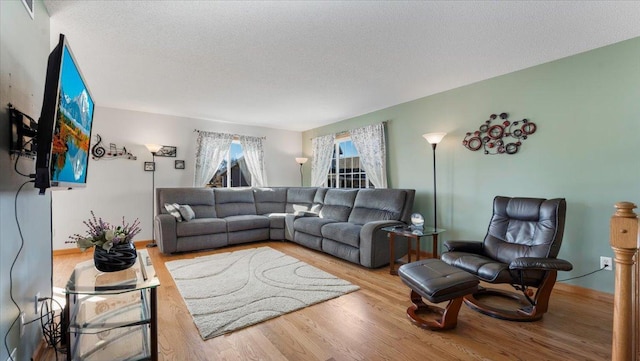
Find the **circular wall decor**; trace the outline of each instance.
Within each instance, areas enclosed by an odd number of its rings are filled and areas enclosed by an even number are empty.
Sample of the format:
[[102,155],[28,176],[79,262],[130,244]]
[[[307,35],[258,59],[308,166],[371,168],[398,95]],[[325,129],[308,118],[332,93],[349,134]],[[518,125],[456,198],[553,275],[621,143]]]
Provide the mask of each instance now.
[[[527,119],[512,122],[508,120],[508,113],[500,113],[499,115],[495,114],[490,114],[489,119],[479,126],[479,130],[472,132],[467,132],[462,142],[463,146],[472,151],[476,151],[483,147],[485,154],[491,155],[498,154],[513,154],[517,153],[521,146],[523,141],[530,135],[535,133],[537,129],[537,125]],[[501,123],[492,124],[498,117]]]

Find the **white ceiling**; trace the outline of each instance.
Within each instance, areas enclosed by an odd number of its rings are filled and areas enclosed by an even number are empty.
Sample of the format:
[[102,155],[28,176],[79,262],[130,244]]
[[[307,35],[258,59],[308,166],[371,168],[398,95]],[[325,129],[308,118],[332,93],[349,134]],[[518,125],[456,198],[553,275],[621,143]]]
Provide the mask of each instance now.
[[57,42],[58,32],[66,35],[98,105],[124,109],[301,131],[313,128],[482,80],[631,38],[640,36],[640,2],[580,1],[424,1],[274,1],[60,1],[44,0],[51,19],[52,41]]

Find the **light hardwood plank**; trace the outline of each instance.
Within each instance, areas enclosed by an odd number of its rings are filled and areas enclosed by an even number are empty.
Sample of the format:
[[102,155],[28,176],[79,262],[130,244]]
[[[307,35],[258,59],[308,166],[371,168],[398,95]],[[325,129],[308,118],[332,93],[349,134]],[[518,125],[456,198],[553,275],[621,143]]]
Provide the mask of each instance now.
[[[593,291],[581,292],[579,288],[558,285],[552,294],[549,311],[540,322],[521,323],[498,320],[478,313],[465,306],[461,308],[457,329],[441,332],[427,331],[412,325],[404,312],[410,304],[409,290],[398,277],[389,275],[388,268],[372,270],[287,242],[272,241],[235,246],[216,250],[175,255],[162,255],[157,248],[150,248],[149,253],[162,286],[158,289],[159,342],[160,360],[409,360],[605,360],[611,357],[612,322],[613,304],[611,295]],[[205,341],[202,340],[180,295],[164,263],[171,260],[182,259],[255,247],[268,246],[301,260],[360,286],[360,290],[241,330]],[[92,252],[81,254],[54,255],[54,286],[64,287],[75,264],[92,257]],[[56,360],[50,349],[41,359],[45,361]]]

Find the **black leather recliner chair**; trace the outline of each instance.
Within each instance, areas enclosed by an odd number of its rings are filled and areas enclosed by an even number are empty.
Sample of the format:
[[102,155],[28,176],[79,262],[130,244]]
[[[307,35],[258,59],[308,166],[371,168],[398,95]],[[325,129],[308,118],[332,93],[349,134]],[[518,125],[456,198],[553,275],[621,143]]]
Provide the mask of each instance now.
[[[541,319],[548,308],[549,298],[557,277],[557,271],[568,271],[572,269],[571,263],[557,258],[562,241],[565,221],[566,203],[563,199],[511,198],[498,196],[494,199],[493,214],[484,241],[448,241],[443,244],[449,250],[441,255],[442,261],[466,271],[476,276],[482,281],[497,284],[509,283],[522,294],[497,289],[481,288],[479,292],[465,296],[465,303],[472,308],[485,314],[498,318],[516,321],[533,321]],[[498,295],[516,300],[518,305],[514,309],[492,306],[489,297]],[[535,297],[532,288],[536,288]]]

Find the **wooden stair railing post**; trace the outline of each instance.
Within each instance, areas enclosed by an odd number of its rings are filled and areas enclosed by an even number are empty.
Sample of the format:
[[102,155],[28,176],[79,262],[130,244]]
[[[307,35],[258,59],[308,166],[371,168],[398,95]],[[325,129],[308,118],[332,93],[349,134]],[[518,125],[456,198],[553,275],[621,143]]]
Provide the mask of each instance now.
[[633,327],[637,327],[637,322],[633,320],[639,316],[633,310],[634,294],[632,285],[633,281],[632,275],[635,255],[638,249],[638,216],[632,211],[637,206],[630,202],[619,202],[615,204],[616,211],[610,221],[610,244],[614,252],[615,272],[615,283],[612,351],[612,361],[626,361],[635,360],[633,348],[638,347],[637,340],[632,340],[637,332]]

